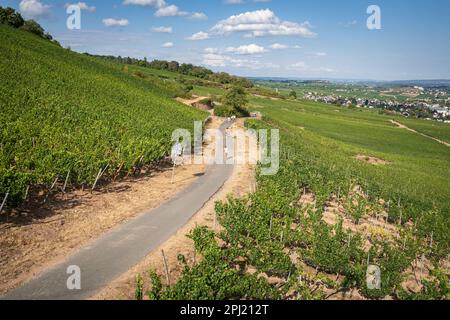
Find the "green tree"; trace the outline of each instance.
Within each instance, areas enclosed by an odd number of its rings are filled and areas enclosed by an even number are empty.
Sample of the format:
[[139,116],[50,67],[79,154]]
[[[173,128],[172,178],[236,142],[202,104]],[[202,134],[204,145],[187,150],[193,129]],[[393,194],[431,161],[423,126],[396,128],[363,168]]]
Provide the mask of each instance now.
[[168,63],[168,70],[174,72],[178,72],[179,68],[179,63],[175,61],[172,61]]
[[15,28],[19,28],[24,25],[24,20],[20,14],[20,13],[16,12],[13,8],[9,7],[6,8],[0,7],[0,23],[9,25]]
[[185,85],[183,89],[186,95],[188,95],[194,88],[192,85],[188,84],[186,85]]
[[224,104],[232,107],[236,109],[246,107],[244,106],[248,103],[247,96],[247,95],[244,89],[240,86],[232,86],[227,92],[224,99]]
[[35,20],[26,20],[21,28],[22,29],[34,34],[40,37],[44,37],[44,29],[40,26],[39,22],[38,24]]
[[[234,115],[242,117],[248,116],[249,114],[245,107],[248,102],[247,96],[246,92],[244,88],[240,86],[234,85],[227,92],[223,100],[223,104],[224,104],[223,108],[218,109],[218,113],[221,109],[227,113],[222,116],[227,116]],[[220,114],[216,114],[220,116]]]
[[297,95],[296,91],[292,90],[289,94],[289,98],[296,99],[297,99]]

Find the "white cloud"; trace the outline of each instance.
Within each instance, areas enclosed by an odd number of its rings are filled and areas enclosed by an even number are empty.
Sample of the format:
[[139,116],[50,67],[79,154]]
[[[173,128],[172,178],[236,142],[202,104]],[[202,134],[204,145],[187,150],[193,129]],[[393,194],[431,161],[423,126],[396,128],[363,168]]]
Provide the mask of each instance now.
[[174,47],[174,43],[172,42],[167,42],[163,44],[162,47],[165,48],[170,48]]
[[168,6],[162,7],[157,10],[155,14],[155,16],[160,17],[164,17],[181,16],[185,16],[189,14],[189,13],[184,11],[180,11],[178,7],[175,5],[170,5]]
[[296,63],[295,63],[290,66],[291,68],[299,70],[306,70],[307,68],[307,66],[305,62],[301,61]]
[[323,52],[318,52],[311,54],[318,57],[323,57],[327,56],[327,53]]
[[198,32],[187,38],[189,40],[197,41],[200,40],[204,40],[209,39],[209,34],[204,32]]
[[173,32],[173,28],[171,27],[166,27],[160,26],[162,27],[156,27],[152,28],[152,31],[156,33],[171,33]]
[[165,0],[124,0],[123,3],[123,5],[129,5],[148,6],[153,6],[157,8],[161,8],[166,6],[166,4]]
[[334,73],[335,71],[334,69],[325,67],[321,67],[317,69],[319,70],[317,71],[321,71],[329,73]]
[[251,69],[254,70],[272,68],[279,68],[279,66],[271,63],[262,62],[258,60],[252,59],[238,59],[226,55],[214,53],[207,53],[203,55],[202,64],[211,67],[230,67]]
[[[237,4],[243,4],[246,2],[243,0],[224,0],[222,1],[226,4],[232,4],[230,5]],[[252,0],[252,2],[259,3],[268,3],[272,1],[273,0]]]
[[107,27],[122,27],[127,26],[129,25],[129,21],[126,19],[117,19],[110,18],[106,19],[103,19],[103,24]]
[[202,57],[202,64],[209,67],[226,67],[245,68],[253,70],[265,69],[270,68],[279,68],[279,66],[269,62],[263,62],[256,59],[250,59],[238,58],[235,56],[224,54],[227,52],[234,52],[227,49],[223,50],[216,48],[205,48]]
[[190,19],[195,20],[207,20],[208,18],[208,17],[205,13],[201,12],[195,12],[191,14]]
[[248,44],[250,45],[245,45],[237,47],[229,47],[224,51],[231,53],[245,55],[261,54],[266,52],[267,51],[264,47],[254,44]]
[[94,6],[90,6],[84,2],[79,2],[77,3],[67,3],[65,6],[66,8],[72,5],[76,5],[77,6],[82,10],[84,10],[92,13],[96,11],[96,7]]
[[226,63],[227,57],[226,57],[222,55],[211,53],[207,53],[203,55],[203,59],[202,63],[205,65],[215,67],[225,67],[226,65]]
[[220,50],[216,48],[205,48],[204,51],[205,53],[210,54],[215,54],[220,52]]
[[358,24],[357,20],[354,20],[349,22],[343,23],[342,22],[338,24],[341,26],[345,26],[343,27],[348,28],[356,26]]
[[300,71],[305,72],[316,74],[325,72],[328,73],[334,73],[337,71],[333,69],[326,67],[312,67],[308,66],[305,62],[301,61],[296,63],[295,63],[288,66],[288,70]]
[[290,47],[287,45],[276,43],[273,44],[268,47],[275,50],[289,49],[288,48]]
[[210,31],[211,34],[221,35],[239,32],[245,32],[247,37],[274,36],[289,36],[314,37],[317,35],[310,30],[310,24],[307,22],[300,24],[294,22],[284,21],[280,20],[271,10],[267,9],[265,10],[259,10],[251,12],[247,12],[237,15],[230,16],[230,17],[217,23]]
[[224,3],[227,4],[241,4],[245,2],[242,0],[224,0]]
[[50,15],[50,6],[43,3],[37,0],[22,0],[19,5],[20,12],[24,15],[25,18],[32,18],[37,19],[41,17],[46,17]]
[[[157,17],[165,17],[180,16],[184,16],[189,15],[189,13],[181,10],[175,5],[170,5],[164,0],[124,0],[123,5],[147,6],[152,6],[158,9],[157,10],[154,15]],[[196,15],[193,19],[202,17]]]

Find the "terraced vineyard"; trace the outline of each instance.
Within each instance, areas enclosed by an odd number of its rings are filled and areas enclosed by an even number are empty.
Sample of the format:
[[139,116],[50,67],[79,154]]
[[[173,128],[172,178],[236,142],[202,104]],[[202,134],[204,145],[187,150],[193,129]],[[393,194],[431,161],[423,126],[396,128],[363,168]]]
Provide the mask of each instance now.
[[43,185],[48,187],[59,177],[60,184],[69,175],[68,183],[77,185],[92,184],[101,168],[106,169],[105,176],[116,174],[119,169],[126,172],[136,167],[155,162],[167,155],[171,147],[171,132],[177,128],[192,129],[194,120],[206,119],[206,113],[184,106],[172,100],[179,87],[165,83],[159,79],[142,79],[122,65],[108,62],[71,52],[23,31],[0,25],[0,151],[0,199],[9,193],[8,202],[12,206],[21,202],[29,186]]
[[[153,299],[327,299],[338,298],[448,299],[450,293],[448,284],[449,268],[448,260],[450,237],[449,210],[450,188],[450,149],[436,142],[392,125],[387,117],[371,111],[361,111],[313,103],[251,98],[251,109],[261,111],[265,116],[262,122],[252,120],[247,122],[248,127],[280,128],[282,136],[281,170],[276,176],[258,178],[258,187],[256,192],[243,199],[230,199],[225,203],[217,203],[216,210],[222,229],[217,232],[201,226],[192,232],[191,237],[202,260],[194,266],[181,256],[179,260],[185,271],[177,283],[170,287],[164,287],[154,272],[145,283],[150,287],[149,296]],[[381,271],[381,288],[370,288],[367,283],[368,265],[377,265]],[[370,162],[371,157],[380,162]]]

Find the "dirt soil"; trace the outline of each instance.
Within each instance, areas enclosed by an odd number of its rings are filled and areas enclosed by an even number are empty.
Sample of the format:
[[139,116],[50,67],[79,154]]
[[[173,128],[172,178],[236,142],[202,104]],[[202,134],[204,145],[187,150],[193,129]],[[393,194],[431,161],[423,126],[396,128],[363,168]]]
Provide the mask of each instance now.
[[189,106],[195,106],[193,105],[205,99],[208,99],[208,97],[203,96],[197,97],[195,95],[193,99],[184,99],[179,97],[175,99],[179,102]]
[[385,165],[389,164],[389,162],[375,157],[359,154],[354,157],[357,160],[366,162],[373,165]]
[[[176,168],[174,179],[172,184],[172,168],[168,167],[144,174],[140,177],[127,179],[109,184],[97,192],[90,192],[78,190],[64,194],[59,194],[39,207],[31,208],[26,212],[14,212],[15,218],[10,218],[8,223],[0,224],[0,295],[20,285],[41,272],[63,260],[114,227],[124,223],[147,210],[158,207],[195,181],[199,176],[205,172],[206,166],[202,165],[189,165]],[[223,120],[213,117],[206,128],[215,129],[219,127]]]
[[[138,273],[143,276],[145,283],[144,292],[150,288],[150,281],[148,275],[149,269],[155,269],[161,277],[163,283],[167,283],[162,251],[163,250],[168,263],[171,284],[175,284],[182,271],[182,267],[178,261],[178,255],[183,254],[191,266],[202,258],[195,256],[194,243],[186,236],[197,226],[206,226],[218,230],[220,227],[217,222],[215,216],[215,203],[218,201],[225,201],[228,195],[239,197],[256,190],[255,180],[255,169],[253,165],[236,165],[232,176],[212,199],[206,203],[204,207],[181,229],[166,242],[147,256],[143,261],[114,281],[106,288],[91,298],[94,300],[126,300],[135,298],[135,280]],[[244,129],[244,120],[239,119],[238,123],[230,130]]]

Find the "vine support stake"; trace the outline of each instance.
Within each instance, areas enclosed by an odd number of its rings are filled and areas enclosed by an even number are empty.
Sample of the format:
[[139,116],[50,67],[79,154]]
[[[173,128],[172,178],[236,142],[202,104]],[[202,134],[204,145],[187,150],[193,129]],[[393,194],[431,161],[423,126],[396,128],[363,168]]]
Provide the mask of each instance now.
[[68,181],[70,174],[70,170],[69,170],[66,176],[65,182],[63,187],[62,191],[64,194],[67,186],[68,182]]
[[59,177],[56,177],[56,178],[51,186],[50,191],[52,191],[53,190],[55,186],[58,181]]
[[422,261],[421,268],[421,274],[423,277],[425,270],[425,256],[423,253],[421,259],[422,260],[421,263]]
[[26,201],[28,196],[30,186],[28,185],[26,189],[25,194],[23,198],[24,201]]
[[433,246],[433,242],[434,232],[432,232],[431,235],[430,244],[430,248],[434,247]]
[[271,236],[272,229],[273,223],[273,212],[271,215],[270,221],[269,234],[269,239]]
[[387,229],[387,226],[389,222],[389,212],[387,212],[386,217],[385,229]]
[[92,188],[92,191],[94,191],[96,187],[98,182],[103,175],[106,171],[109,166],[109,163],[104,169],[100,168],[99,173],[97,175],[96,179]]
[[161,250],[162,255],[165,269],[166,274],[166,278],[168,286],[170,286],[170,276],[169,269],[166,257],[164,251],[165,250]]
[[56,184],[58,180],[58,178],[57,176],[50,188],[49,191],[46,196],[44,200],[44,203],[46,203],[50,195]]
[[[6,203],[7,199],[9,195],[9,192],[7,192],[4,199],[3,200],[1,205],[0,206],[0,213],[1,213]],[[7,218],[8,220],[8,215]]]

